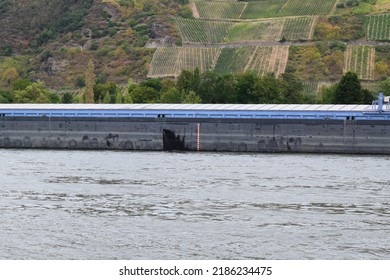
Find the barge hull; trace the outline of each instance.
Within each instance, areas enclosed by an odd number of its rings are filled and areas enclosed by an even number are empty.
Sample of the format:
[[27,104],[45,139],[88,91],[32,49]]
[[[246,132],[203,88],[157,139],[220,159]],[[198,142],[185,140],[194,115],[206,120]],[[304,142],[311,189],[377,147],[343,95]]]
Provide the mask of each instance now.
[[2,116],[0,120],[0,148],[31,148],[54,149],[152,150],[158,151],[169,150],[247,152],[334,153],[367,154],[390,154],[390,122],[383,120],[334,120],[290,119],[272,119],[170,118],[127,118],[71,117],[14,117]]

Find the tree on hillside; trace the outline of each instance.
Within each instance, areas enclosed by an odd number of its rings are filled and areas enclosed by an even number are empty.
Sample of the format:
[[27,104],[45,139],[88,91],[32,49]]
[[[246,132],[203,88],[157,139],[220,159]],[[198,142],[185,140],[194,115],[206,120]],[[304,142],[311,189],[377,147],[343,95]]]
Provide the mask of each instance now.
[[281,91],[281,98],[283,103],[290,103],[297,104],[302,102],[302,98],[303,84],[301,80],[300,80],[295,76],[291,73],[285,73],[280,76]]
[[29,85],[24,89],[15,91],[15,95],[14,96],[15,100],[14,101],[18,103],[58,103],[60,102],[60,98],[58,94],[49,91],[42,82],[37,82]]
[[136,103],[157,103],[160,99],[160,92],[155,89],[154,88],[141,85],[136,85],[129,93],[133,102]]
[[384,93],[385,96],[390,96],[390,77],[387,78],[387,79],[381,82],[380,87],[380,91]]
[[178,75],[176,86],[177,84],[177,89],[182,92],[188,93],[189,91],[194,90],[193,84],[194,78],[194,73],[188,70],[183,70],[179,76]]
[[87,69],[85,75],[85,79],[86,87],[84,93],[84,97],[83,99],[84,103],[94,103],[94,89],[96,76],[94,72],[94,64],[92,59],[90,59],[88,63]]
[[253,71],[249,71],[243,73],[237,74],[236,95],[237,99],[237,103],[245,104],[258,103],[259,98],[261,94],[259,86],[260,80],[260,76],[259,78],[258,74]]
[[364,102],[364,93],[361,86],[359,79],[356,73],[351,72],[347,72],[341,79],[335,88],[334,97],[333,103],[338,104],[360,104]]
[[221,101],[220,95],[223,94],[220,89],[217,88],[218,75],[213,71],[207,71],[203,73],[202,73],[199,78],[199,84],[200,85],[196,86],[196,72],[194,72],[193,87],[193,91],[199,96],[203,103],[220,103]]
[[283,103],[282,98],[280,92],[280,80],[278,80],[274,74],[275,73],[267,73],[260,79],[259,88],[260,96],[258,100],[259,103]]
[[7,69],[3,72],[3,73],[1,77],[1,82],[4,83],[9,86],[9,85],[17,79],[19,78],[19,74],[16,68],[15,67],[11,67]]

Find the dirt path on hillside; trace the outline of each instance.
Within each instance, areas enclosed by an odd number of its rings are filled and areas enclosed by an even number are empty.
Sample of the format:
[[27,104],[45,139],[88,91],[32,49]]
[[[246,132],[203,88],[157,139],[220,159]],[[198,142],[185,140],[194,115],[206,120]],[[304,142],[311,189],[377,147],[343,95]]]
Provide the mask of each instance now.
[[335,13],[337,6],[337,5],[340,1],[341,0],[337,0],[337,2],[336,0],[331,10],[330,15],[333,15]]
[[[187,42],[183,42],[183,47],[191,47],[195,48],[202,47],[208,47],[223,48],[227,47],[229,48],[247,46],[311,46],[316,45],[315,41],[294,42],[288,41],[283,43],[276,41],[247,41],[243,42],[219,43],[209,43]],[[347,46],[379,46],[386,45],[386,46],[390,45],[390,42],[367,41],[365,40],[357,40],[355,41],[351,41],[347,42]]]
[[192,11],[193,17],[197,19],[201,17],[200,16],[196,5],[194,2],[191,2],[190,5],[190,7]]
[[315,27],[318,21],[319,17],[320,16],[314,16],[310,28],[308,39],[311,40],[313,39]]

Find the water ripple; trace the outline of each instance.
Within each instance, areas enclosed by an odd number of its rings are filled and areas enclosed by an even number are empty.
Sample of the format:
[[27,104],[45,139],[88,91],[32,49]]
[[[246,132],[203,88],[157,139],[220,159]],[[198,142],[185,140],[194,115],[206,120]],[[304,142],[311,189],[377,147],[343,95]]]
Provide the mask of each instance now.
[[390,182],[388,178],[388,157],[321,155],[286,155],[195,153],[125,153],[74,151],[35,151],[1,150],[0,155],[7,164],[1,168],[0,209],[0,239],[2,243],[0,258],[8,259],[233,259],[390,259]]

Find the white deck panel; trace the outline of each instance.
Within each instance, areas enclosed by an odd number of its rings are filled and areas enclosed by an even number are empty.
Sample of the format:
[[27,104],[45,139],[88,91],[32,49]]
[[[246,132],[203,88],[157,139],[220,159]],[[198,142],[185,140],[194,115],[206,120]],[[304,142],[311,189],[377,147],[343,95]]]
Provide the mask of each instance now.
[[371,105],[336,105],[328,104],[324,105],[314,104],[313,105],[307,104],[0,104],[0,110],[62,110],[144,110],[226,110],[249,111],[360,111],[358,112],[367,111],[375,111]]

